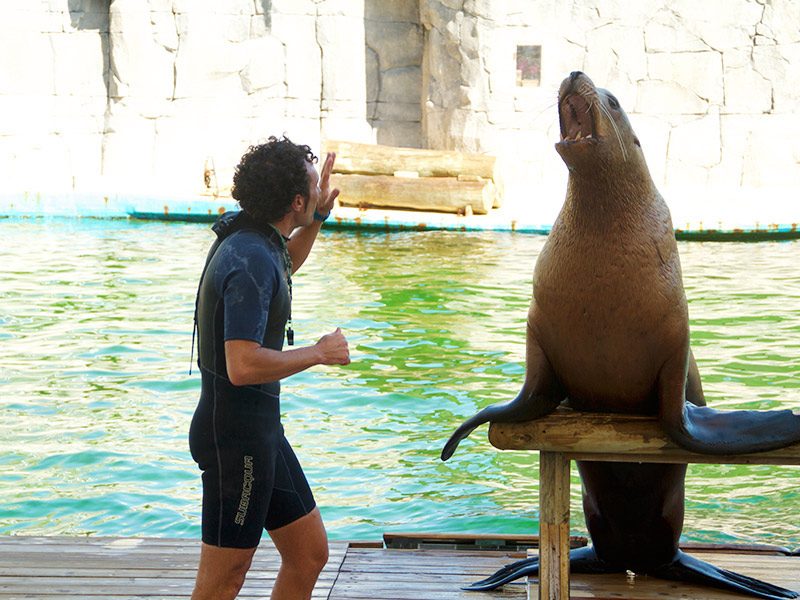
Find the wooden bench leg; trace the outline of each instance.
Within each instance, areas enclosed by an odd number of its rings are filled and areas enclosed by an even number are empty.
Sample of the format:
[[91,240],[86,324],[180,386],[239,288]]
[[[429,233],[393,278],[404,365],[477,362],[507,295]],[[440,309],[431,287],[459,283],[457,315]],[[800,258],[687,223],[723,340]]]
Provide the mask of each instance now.
[[539,600],[569,600],[569,516],[570,462],[563,453],[551,452],[540,452],[540,546],[539,553],[540,559]]

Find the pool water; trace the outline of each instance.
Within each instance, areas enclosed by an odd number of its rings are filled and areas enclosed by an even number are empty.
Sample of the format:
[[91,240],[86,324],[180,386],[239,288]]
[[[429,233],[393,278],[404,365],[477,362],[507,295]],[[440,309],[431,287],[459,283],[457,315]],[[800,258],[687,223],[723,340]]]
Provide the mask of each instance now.
[[[325,231],[294,283],[294,328],[298,345],[310,343],[340,325],[349,339],[353,363],[346,367],[316,367],[284,382],[282,404],[286,432],[306,469],[332,539],[377,539],[385,531],[538,533],[538,466],[536,453],[496,451],[488,444],[485,427],[475,432],[446,464],[437,458],[444,441],[462,420],[487,404],[511,399],[521,387],[524,371],[524,335],[533,264],[546,238],[526,234],[418,232],[364,233]],[[188,453],[187,432],[200,387],[196,369],[189,375],[193,304],[198,275],[213,235],[206,225],[39,219],[0,221],[0,408],[0,534],[53,535],[200,536],[200,476]],[[694,346],[710,405],[717,407],[800,408],[800,242],[745,243],[680,243]],[[686,541],[770,543],[800,547],[800,472],[796,467],[692,465],[689,469],[685,537]],[[584,533],[578,476],[573,468],[572,533]]]

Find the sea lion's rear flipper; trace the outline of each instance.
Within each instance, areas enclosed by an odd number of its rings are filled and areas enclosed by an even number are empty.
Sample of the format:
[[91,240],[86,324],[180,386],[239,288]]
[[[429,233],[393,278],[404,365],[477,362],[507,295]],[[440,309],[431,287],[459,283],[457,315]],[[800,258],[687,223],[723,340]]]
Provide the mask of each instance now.
[[[691,353],[675,356],[665,363],[659,375],[659,420],[666,433],[681,447],[698,453],[722,455],[760,452],[785,447],[800,441],[800,416],[789,410],[758,411],[754,410],[716,410],[695,404],[702,404],[686,394],[692,393]],[[687,360],[689,360],[689,377],[687,382]]]
[[648,573],[653,576],[670,580],[704,585],[737,592],[766,600],[780,600],[798,598],[800,594],[753,578],[713,566],[679,551],[674,562]]
[[479,426],[489,422],[518,422],[539,418],[552,412],[565,399],[565,393],[529,325],[526,342],[526,379],[522,389],[515,399],[509,402],[494,404],[484,408],[461,424],[447,441],[441,453],[441,459],[445,461],[451,457],[460,442]]
[[[675,560],[668,564],[649,571],[648,575],[674,581],[704,585],[737,592],[768,600],[786,600],[800,597],[796,592],[743,575],[716,567],[678,551]],[[504,566],[489,577],[462,588],[467,591],[488,591],[525,576],[539,574],[539,557],[532,557]],[[589,546],[575,549],[570,552],[570,572],[575,573],[601,574],[612,573],[622,573],[625,569],[600,560],[596,555],[593,548]]]
[[[505,566],[486,579],[475,582],[461,589],[468,591],[489,591],[524,576],[539,574],[539,557],[530,557]],[[570,571],[574,573],[608,573],[623,572],[621,568],[614,567],[598,559],[593,548],[589,546],[575,549],[570,552]]]

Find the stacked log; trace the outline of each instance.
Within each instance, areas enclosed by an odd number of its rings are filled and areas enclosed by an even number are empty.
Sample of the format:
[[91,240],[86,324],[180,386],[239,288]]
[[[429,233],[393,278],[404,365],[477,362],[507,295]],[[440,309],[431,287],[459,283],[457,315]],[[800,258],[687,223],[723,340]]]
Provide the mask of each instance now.
[[495,158],[487,155],[469,154],[452,151],[440,151],[334,141],[327,141],[324,151],[337,153],[331,184],[340,189],[339,203],[343,206],[386,208],[468,214],[486,214],[495,206],[499,206],[500,195],[494,182]]

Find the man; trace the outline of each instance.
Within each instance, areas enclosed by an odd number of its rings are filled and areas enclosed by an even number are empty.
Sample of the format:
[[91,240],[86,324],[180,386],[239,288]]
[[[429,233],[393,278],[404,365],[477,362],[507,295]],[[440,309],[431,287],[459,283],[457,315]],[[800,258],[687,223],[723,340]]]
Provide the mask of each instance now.
[[209,254],[199,287],[196,307],[201,393],[190,431],[191,454],[203,472],[202,547],[193,600],[234,599],[239,592],[264,528],[268,531],[281,556],[281,565],[272,593],[273,600],[308,599],[328,556],[327,535],[308,483],[281,427],[279,402],[280,380],[315,365],[349,364],[348,344],[340,329],[322,337],[313,346],[283,349],[284,338],[292,345],[291,314],[291,276],[306,259],[339,191],[329,189],[329,178],[336,155],[328,153],[320,175],[313,166],[317,159],[308,147],[272,137],[267,143],[249,148],[235,171],[232,194],[243,210],[223,215],[213,227],[218,237]]

